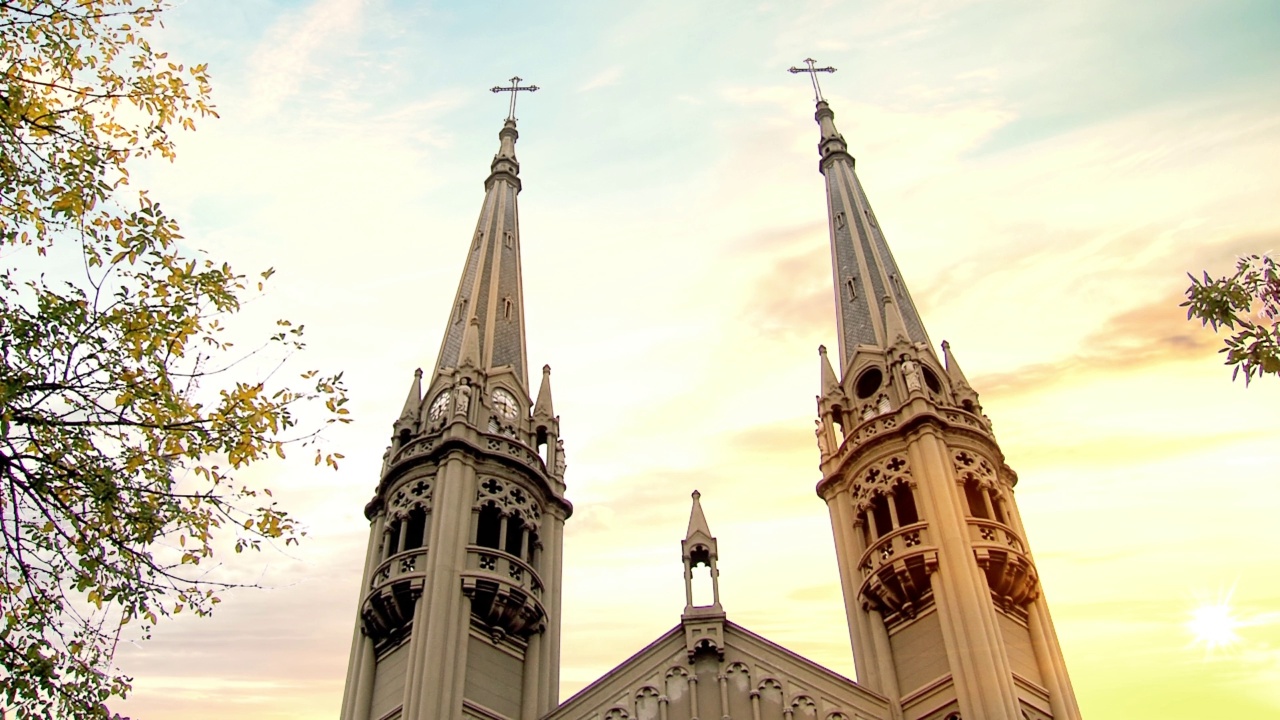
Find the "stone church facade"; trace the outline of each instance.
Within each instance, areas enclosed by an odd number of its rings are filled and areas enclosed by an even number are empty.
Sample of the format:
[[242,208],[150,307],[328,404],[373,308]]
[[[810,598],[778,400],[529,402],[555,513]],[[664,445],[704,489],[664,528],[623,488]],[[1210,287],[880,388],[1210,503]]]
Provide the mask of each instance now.
[[[1008,467],[979,401],[945,341],[936,353],[863,190],[831,108],[817,95],[820,169],[825,178],[837,316],[838,371],[820,347],[817,440],[822,477],[816,492],[829,509],[858,680],[851,681],[728,621],[719,601],[717,546],[695,493],[683,550],[687,603],[678,625],[563,704],[558,700],[563,528],[573,509],[565,497],[565,456],[546,366],[534,396],[527,373],[517,204],[520,182],[514,107],[503,128],[436,365],[429,378],[417,371],[392,435],[374,497],[365,508],[370,532],[341,715],[344,720],[1079,720],[1080,715],[1013,495],[1018,476]],[[712,604],[695,606],[692,579],[697,566],[709,567]]]

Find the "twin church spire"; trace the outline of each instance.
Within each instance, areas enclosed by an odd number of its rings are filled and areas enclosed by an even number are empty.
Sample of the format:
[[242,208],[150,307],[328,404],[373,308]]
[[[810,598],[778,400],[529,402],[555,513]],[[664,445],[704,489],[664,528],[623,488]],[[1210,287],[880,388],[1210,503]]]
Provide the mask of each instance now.
[[416,371],[392,437],[373,499],[365,507],[370,533],[341,720],[431,720],[462,717],[537,720],[556,706],[558,697],[563,526],[573,508],[564,496],[566,464],[550,390],[550,368],[544,365],[536,402],[531,400],[527,364],[517,199],[521,186],[514,101],[517,92],[537,90],[512,79],[512,100],[484,186],[485,196],[443,334],[436,365],[425,383],[423,370]]
[[977,397],[945,342],[938,358],[854,169],[855,164],[817,82],[817,72],[832,72],[808,60],[806,69],[814,83],[820,171],[826,185],[839,349],[838,373],[821,347],[817,434],[822,478],[816,489],[830,513],[859,683],[889,699],[890,717],[898,719],[1077,720],[1081,717],[1012,492],[1018,476],[1007,464]]
[[[728,621],[719,599],[717,546],[695,491],[687,531],[681,544],[687,602],[678,627],[558,709],[564,523],[574,509],[565,497],[565,461],[547,366],[534,400],[528,376],[517,200],[521,187],[515,107],[521,79],[492,91],[511,93],[511,105],[484,185],[485,195],[432,372],[416,371],[388,448],[374,497],[365,508],[370,533],[341,720],[540,720],[736,717],[782,720],[793,717],[871,717],[881,720],[1079,720],[1080,716],[1012,492],[1017,476],[1007,465],[978,399],[945,343],[937,356],[853,167],[854,163],[818,83],[818,73],[835,71],[805,61],[814,86],[820,171],[825,178],[837,313],[838,367],[821,347],[817,431],[822,479],[816,488],[831,517],[859,685],[786,653]],[[793,668],[786,706],[776,673]],[[646,665],[648,655],[671,651],[671,661]]]

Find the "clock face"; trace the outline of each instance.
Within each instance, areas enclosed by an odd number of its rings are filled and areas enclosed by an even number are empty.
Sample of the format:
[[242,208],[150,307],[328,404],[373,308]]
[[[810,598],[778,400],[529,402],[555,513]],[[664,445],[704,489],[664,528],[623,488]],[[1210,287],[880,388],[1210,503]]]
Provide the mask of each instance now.
[[450,394],[447,390],[440,393],[432,403],[429,409],[429,418],[434,421],[441,419],[444,415],[447,409],[448,403],[450,399]]
[[498,389],[493,392],[492,400],[495,411],[502,417],[508,420],[514,419],[517,415],[518,409],[515,399],[511,394],[502,389]]

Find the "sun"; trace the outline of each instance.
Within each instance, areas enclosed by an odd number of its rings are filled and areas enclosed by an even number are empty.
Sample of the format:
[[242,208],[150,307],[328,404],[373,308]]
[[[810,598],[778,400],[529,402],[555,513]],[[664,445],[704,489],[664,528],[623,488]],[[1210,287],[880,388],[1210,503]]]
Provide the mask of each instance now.
[[1191,617],[1186,624],[1187,629],[1192,633],[1195,644],[1202,645],[1210,652],[1231,646],[1241,639],[1235,630],[1243,625],[1233,614],[1229,596],[1217,602],[1205,604],[1192,610]]

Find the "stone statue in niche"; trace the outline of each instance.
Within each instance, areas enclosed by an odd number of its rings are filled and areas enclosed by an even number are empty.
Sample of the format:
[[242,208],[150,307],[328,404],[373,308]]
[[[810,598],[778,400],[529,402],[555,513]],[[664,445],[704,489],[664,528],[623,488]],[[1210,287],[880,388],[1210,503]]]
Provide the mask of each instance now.
[[563,439],[557,438],[556,443],[555,471],[557,475],[563,475],[567,466],[565,458]]
[[825,431],[825,427],[820,419],[815,419],[815,434],[822,458],[832,455],[834,452],[828,433]]
[[901,369],[908,392],[920,391],[921,387],[917,364],[905,355],[901,355]]
[[470,402],[472,391],[469,378],[463,378],[455,390],[455,415],[466,415],[469,409]]

